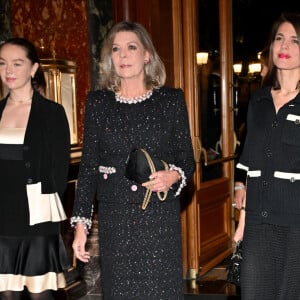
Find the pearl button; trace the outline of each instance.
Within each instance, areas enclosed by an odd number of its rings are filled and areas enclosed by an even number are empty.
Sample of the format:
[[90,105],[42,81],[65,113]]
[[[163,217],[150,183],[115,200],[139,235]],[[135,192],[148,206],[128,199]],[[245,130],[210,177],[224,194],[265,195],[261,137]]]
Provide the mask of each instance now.
[[137,191],[137,185],[132,185],[131,188],[132,191]]

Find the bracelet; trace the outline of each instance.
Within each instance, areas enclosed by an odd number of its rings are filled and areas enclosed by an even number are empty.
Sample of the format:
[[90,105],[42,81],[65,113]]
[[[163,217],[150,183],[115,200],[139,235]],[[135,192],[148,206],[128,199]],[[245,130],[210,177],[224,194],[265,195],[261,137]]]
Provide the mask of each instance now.
[[245,185],[241,184],[242,185],[235,185],[234,188],[235,191],[245,189]]
[[89,229],[91,229],[92,225],[92,220],[90,219],[85,218],[85,217],[74,216],[70,218],[70,223],[72,228],[76,229],[78,223],[79,224],[83,224],[86,234],[89,234]]
[[186,179],[187,179],[184,172],[181,168],[174,166],[176,165],[170,164],[169,165],[169,170],[172,171],[176,171],[178,172],[180,176],[181,182],[178,189],[177,190],[175,194],[175,197],[179,195],[180,194],[182,189],[187,185]]

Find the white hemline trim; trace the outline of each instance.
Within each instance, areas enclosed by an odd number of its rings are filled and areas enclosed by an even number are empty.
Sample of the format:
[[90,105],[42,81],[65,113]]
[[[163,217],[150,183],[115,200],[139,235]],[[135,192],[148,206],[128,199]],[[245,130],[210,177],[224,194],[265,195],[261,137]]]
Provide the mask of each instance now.
[[40,293],[46,290],[55,290],[66,287],[66,281],[63,273],[48,272],[48,273],[41,275],[28,276],[11,274],[0,274],[0,278],[1,286],[0,292],[9,290],[16,291],[23,291],[25,286],[26,286],[30,293]]

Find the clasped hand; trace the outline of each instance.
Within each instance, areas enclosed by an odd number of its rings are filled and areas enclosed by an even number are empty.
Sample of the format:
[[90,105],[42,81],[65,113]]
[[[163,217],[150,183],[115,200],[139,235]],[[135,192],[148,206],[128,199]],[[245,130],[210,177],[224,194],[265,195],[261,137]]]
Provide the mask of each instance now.
[[151,174],[149,177],[150,180],[142,184],[143,187],[151,189],[154,192],[167,192],[173,184],[177,182],[178,180],[178,175],[177,171],[171,171],[161,170],[163,171],[158,171]]

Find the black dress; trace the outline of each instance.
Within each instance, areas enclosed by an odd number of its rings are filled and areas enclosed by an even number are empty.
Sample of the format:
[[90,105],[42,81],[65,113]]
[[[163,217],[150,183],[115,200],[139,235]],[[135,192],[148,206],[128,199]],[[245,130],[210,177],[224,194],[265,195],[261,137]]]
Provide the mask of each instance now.
[[38,293],[48,289],[56,290],[61,287],[65,287],[65,279],[62,271],[68,266],[68,261],[64,251],[65,251],[62,239],[59,235],[59,223],[45,222],[33,226],[29,226],[29,211],[26,190],[26,170],[22,155],[23,151],[23,141],[25,129],[13,128],[1,128],[0,133],[0,238],[0,292],[8,290],[21,291],[26,286],[29,291],[34,293]]
[[186,106],[182,90],[164,87],[154,91],[150,98],[135,104],[121,103],[116,101],[114,93],[105,90],[92,92],[87,97],[83,154],[80,169],[77,193],[71,222],[81,221],[90,226],[90,222],[95,194],[98,201],[99,235],[101,263],[102,285],[105,299],[120,299],[124,300],[145,299],[183,299],[183,275],[182,266],[180,204],[179,197],[175,197],[179,184],[175,184],[169,191],[167,199],[163,202],[159,200],[156,194],[152,194],[151,200],[145,211],[141,209],[146,189],[124,177],[126,159],[133,148],[144,147],[155,157],[159,158],[182,169],[187,179],[191,178],[195,167]]

